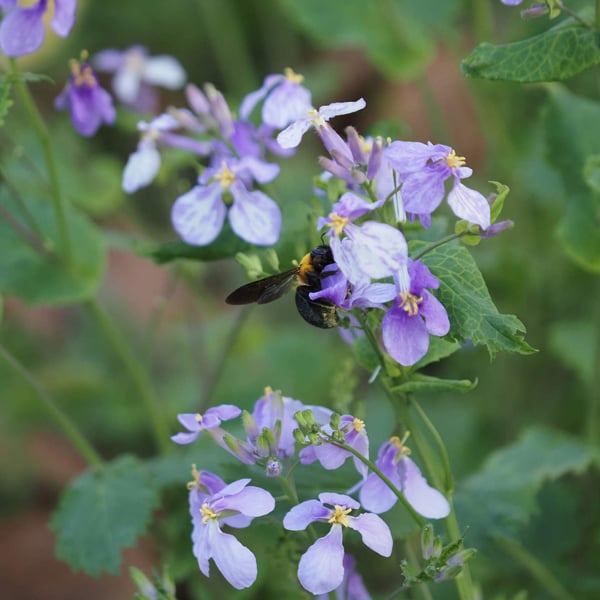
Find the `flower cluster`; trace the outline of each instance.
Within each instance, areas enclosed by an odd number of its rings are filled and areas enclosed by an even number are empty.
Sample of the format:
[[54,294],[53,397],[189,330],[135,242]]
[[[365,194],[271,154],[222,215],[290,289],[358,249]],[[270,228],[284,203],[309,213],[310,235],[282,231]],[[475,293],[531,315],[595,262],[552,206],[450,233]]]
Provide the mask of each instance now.
[[[381,446],[375,466],[395,487],[391,488],[373,471],[368,470],[369,442],[364,422],[351,415],[339,415],[325,407],[307,405],[267,388],[250,413],[242,414],[246,440],[238,439],[221,428],[222,422],[237,418],[243,412],[235,406],[221,405],[209,409],[203,414],[179,414],[179,421],[188,431],[175,434],[171,439],[179,444],[193,443],[203,431],[223,448],[247,465],[261,465],[269,477],[279,477],[295,455],[298,445],[303,446],[298,455],[301,465],[317,461],[327,470],[337,469],[351,456],[361,479],[352,489],[358,490],[359,501],[346,493],[324,492],[291,508],[283,518],[282,527],[290,532],[302,530],[312,523],[322,522],[331,525],[329,532],[314,542],[303,554],[298,565],[298,579],[303,587],[314,594],[324,594],[345,586],[366,594],[364,585],[351,556],[344,554],[343,531],[347,528],[357,531],[365,545],[383,557],[391,556],[393,541],[388,525],[378,514],[388,511],[401,494],[416,512],[428,518],[442,519],[449,514],[449,504],[440,492],[429,486],[416,464],[408,457],[409,449],[396,436]],[[229,534],[222,531],[222,525],[236,528],[247,527],[254,518],[271,513],[276,503],[268,491],[249,485],[250,479],[241,479],[228,484],[215,474],[198,470],[193,466],[193,479],[188,485],[192,526],[193,551],[202,573],[208,576],[210,558],[231,585],[239,589],[251,586],[257,576],[256,560],[252,552]]]

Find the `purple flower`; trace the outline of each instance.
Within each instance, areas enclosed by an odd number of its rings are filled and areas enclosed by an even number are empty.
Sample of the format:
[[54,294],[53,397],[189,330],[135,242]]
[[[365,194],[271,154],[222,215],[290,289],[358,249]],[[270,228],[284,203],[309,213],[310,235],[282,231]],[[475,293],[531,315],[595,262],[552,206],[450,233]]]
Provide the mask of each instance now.
[[501,0],[502,3],[506,5],[513,6],[515,6],[521,4],[523,0]]
[[298,577],[301,584],[306,590],[314,594],[324,594],[334,590],[342,584],[345,572],[344,563],[344,550],[342,540],[342,527],[349,527],[359,532],[365,545],[382,556],[389,557],[392,551],[393,541],[391,533],[386,523],[377,515],[370,513],[363,513],[357,516],[350,516],[351,512],[360,508],[360,504],[346,495],[334,493],[321,493],[318,500],[308,500],[292,508],[283,519],[284,528],[294,531],[304,530],[307,526],[316,521],[326,522],[332,525],[328,534],[314,542],[301,557],[298,568]]
[[[207,493],[199,486],[191,485],[189,499],[193,529],[192,534],[193,552],[198,561],[200,570],[205,576],[209,576],[209,560],[213,559],[217,567],[225,578],[235,589],[249,588],[257,578],[257,567],[255,555],[232,535],[221,531],[221,524],[238,528],[247,527],[255,517],[266,515],[274,509],[275,501],[270,493],[260,488],[248,485],[251,479],[240,479],[218,490],[209,489]],[[211,480],[213,485],[219,481]]]
[[[367,477],[367,466],[348,451],[333,444],[325,442],[321,444],[307,446],[300,451],[299,456],[301,464],[309,464],[315,461],[319,461],[322,467],[328,470],[340,468],[347,458],[352,457],[356,469],[363,477]],[[339,429],[343,434],[345,442],[367,459],[369,455],[369,442],[364,421],[347,414],[341,416]],[[333,429],[328,425],[323,425],[322,429],[327,434],[331,434]]]
[[400,271],[396,278],[396,286],[397,294],[392,306],[382,320],[382,341],[387,352],[400,364],[406,366],[413,365],[425,355],[429,347],[429,334],[443,336],[448,333],[450,325],[446,310],[443,306],[426,288],[439,288],[439,280],[432,275],[427,266],[419,261],[409,261],[407,272]]
[[[362,576],[356,571],[356,559],[349,554],[345,554],[343,561],[344,575],[342,583],[334,590],[336,600],[371,600],[371,597],[366,588]],[[316,600],[329,600],[329,594],[320,594]]]
[[275,74],[267,76],[261,88],[247,95],[242,102],[240,109],[240,116],[246,120],[258,102],[265,99],[262,109],[262,121],[267,125],[278,129],[282,129],[292,122],[304,116],[312,107],[310,90],[301,85],[304,76],[295,73],[292,69],[286,68],[283,75]]
[[70,60],[71,76],[62,93],[55,100],[55,106],[58,110],[69,109],[72,122],[76,130],[82,135],[88,137],[94,135],[102,123],[112,124],[116,118],[116,114],[111,95],[99,85],[96,75],[86,62],[81,62],[74,60]]
[[[0,27],[0,47],[7,56],[16,57],[34,52],[43,44],[45,33],[44,17],[49,5],[49,0],[40,0],[29,6],[25,7],[17,6],[17,0],[5,0],[0,4],[5,14]],[[54,0],[54,12],[50,24],[55,33],[61,37],[66,37],[73,26],[77,4],[77,0]]]
[[[411,452],[404,444],[407,436],[402,440],[395,436],[382,445],[378,454],[376,465],[383,473],[403,494],[414,510],[426,518],[439,519],[446,517],[450,511],[449,503],[439,491],[429,486],[416,464],[407,455]],[[382,481],[376,473],[370,473],[362,485],[359,494],[360,501],[365,508],[376,513],[383,513],[392,508],[398,499],[393,491]]]
[[259,245],[272,245],[278,240],[281,226],[281,214],[278,206],[271,198],[261,191],[249,191],[248,187],[253,179],[261,183],[269,182],[278,174],[279,165],[269,164],[252,157],[246,157],[239,160],[223,161],[220,170],[213,168],[206,169],[200,179],[200,183],[175,201],[171,215],[174,228],[183,240],[188,243],[201,246],[210,244],[220,233],[226,216],[228,216],[232,229],[239,237],[252,244]]
[[203,430],[211,430],[220,427],[221,422],[233,419],[237,417],[241,414],[241,409],[233,405],[220,405],[208,409],[204,414],[196,413],[182,413],[177,416],[179,421],[189,432],[181,432],[171,437],[173,441],[179,444],[188,444],[194,442]]
[[483,230],[490,226],[490,210],[488,202],[482,194],[463,185],[460,181],[472,175],[472,169],[465,166],[465,159],[456,155],[452,148],[440,144],[394,141],[384,151],[385,156],[396,171],[402,184],[401,192],[405,210],[410,213],[430,215],[438,206],[445,196],[445,180],[453,178],[453,186],[448,195],[447,201],[453,212],[460,218],[479,225]]
[[326,147],[329,147],[325,141],[333,130],[328,126],[327,121],[336,116],[345,114],[349,114],[360,110],[366,106],[366,102],[362,98],[353,102],[332,103],[328,105],[322,106],[317,110],[313,108],[307,109],[307,114],[298,118],[293,122],[277,136],[277,140],[282,148],[293,148],[298,146],[304,134],[312,125],[325,143]]
[[114,72],[112,84],[116,98],[126,105],[144,111],[156,111],[158,104],[158,98],[153,86],[158,86],[170,89],[178,89],[184,86],[186,75],[184,69],[176,59],[168,55],[150,56],[146,48],[135,45],[124,51],[112,49],[107,49],[98,53],[93,57],[92,62],[95,68],[100,71]]

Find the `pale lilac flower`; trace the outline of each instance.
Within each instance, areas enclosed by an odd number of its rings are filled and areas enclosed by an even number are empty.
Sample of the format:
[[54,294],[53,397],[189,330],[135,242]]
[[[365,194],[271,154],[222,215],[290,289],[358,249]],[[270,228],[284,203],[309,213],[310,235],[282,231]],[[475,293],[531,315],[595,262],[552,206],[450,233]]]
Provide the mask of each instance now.
[[384,317],[381,324],[383,345],[390,356],[403,366],[413,365],[425,355],[429,347],[429,335],[443,336],[448,333],[450,325],[446,309],[427,289],[437,289],[440,281],[431,274],[427,266],[420,262],[410,260],[407,269],[399,271],[395,278],[397,294],[393,304]]
[[[345,554],[343,562],[344,572],[343,582],[334,590],[336,600],[371,600],[371,597],[366,588],[362,577],[356,569],[356,559],[349,554]],[[323,594],[318,596],[316,600],[329,600],[329,594]]]
[[265,99],[262,108],[262,122],[274,128],[281,129],[305,115],[312,107],[310,90],[301,85],[304,78],[289,68],[285,68],[284,74],[275,74],[267,76],[261,88],[247,95],[240,106],[240,115],[243,119],[247,119],[254,108],[261,100]]
[[521,4],[523,0],[501,0],[502,3],[509,6],[515,6]]
[[327,125],[327,121],[336,116],[352,113],[362,109],[366,106],[366,102],[362,98],[356,101],[350,102],[333,103],[328,105],[322,106],[317,110],[313,108],[307,110],[305,116],[302,116],[293,122],[277,136],[277,140],[282,148],[292,148],[298,146],[304,134],[312,126],[316,129],[322,140],[327,137],[332,129]]
[[257,578],[257,565],[255,555],[232,535],[221,531],[221,524],[239,528],[248,526],[253,518],[271,513],[275,506],[275,500],[269,492],[260,488],[248,485],[251,479],[241,479],[208,494],[195,485],[191,485],[189,498],[193,529],[192,534],[193,552],[198,561],[200,570],[205,576],[209,576],[209,560],[213,559],[217,567],[228,582],[236,589],[243,589],[251,586]]
[[430,214],[439,206],[445,195],[445,180],[452,178],[453,186],[447,197],[448,204],[454,213],[460,218],[476,224],[485,230],[490,224],[490,210],[488,202],[482,194],[463,185],[460,180],[470,177],[473,170],[465,166],[465,158],[457,156],[453,148],[440,144],[394,141],[384,151],[384,155],[396,171],[402,185],[401,192],[405,210],[418,215]]
[[357,516],[350,516],[351,512],[360,508],[360,504],[349,496],[335,493],[320,493],[317,500],[309,500],[301,503],[291,509],[283,519],[283,528],[294,531],[304,530],[311,523],[319,521],[332,524],[328,534],[314,542],[302,556],[298,568],[298,578],[302,586],[308,591],[314,594],[324,594],[334,590],[342,584],[345,572],[344,563],[344,549],[342,541],[343,527],[349,527],[359,532],[365,545],[382,556],[387,557],[391,555],[393,544],[392,536],[388,526],[379,516],[371,513],[363,513]]
[[147,49],[141,46],[135,45],[124,51],[108,49],[99,52],[92,58],[92,63],[97,70],[115,73],[112,82],[113,90],[117,99],[126,105],[144,111],[156,111],[158,104],[158,99],[154,86],[162,87],[173,90],[182,88],[185,83],[186,74],[179,61],[169,55],[150,56]]
[[[307,446],[300,451],[299,456],[301,464],[309,464],[317,460],[326,470],[334,470],[342,466],[346,459],[352,457],[355,468],[363,478],[367,476],[368,467],[348,451],[333,444],[325,442],[325,443]],[[339,429],[343,434],[344,442],[363,456],[368,459],[369,455],[369,442],[364,421],[347,414],[341,416]],[[332,429],[328,423],[322,427],[325,434],[332,434]]]
[[[414,510],[426,518],[437,519],[445,518],[450,513],[450,506],[443,494],[430,486],[415,463],[407,455],[411,452],[404,444],[407,436],[402,440],[395,436],[382,445],[375,464],[382,472],[405,497]],[[383,482],[377,474],[371,473],[362,484],[359,495],[363,507],[375,513],[383,513],[392,508],[397,501],[397,497],[391,489]]]
[[84,61],[70,60],[71,74],[68,82],[61,94],[55,99],[54,105],[58,110],[69,109],[72,122],[76,130],[82,135],[88,137],[94,135],[102,123],[112,124],[116,118],[116,114],[110,94],[100,87],[96,75],[88,64]]
[[[18,6],[17,0],[4,0],[0,5],[5,14],[0,25],[0,47],[3,53],[11,57],[16,57],[34,52],[42,46],[45,36],[45,30],[44,17],[50,4],[49,0],[40,0],[29,6]],[[55,33],[61,37],[65,37],[69,34],[74,22],[77,5],[77,0],[54,0],[54,12],[50,24]]]
[[[261,183],[271,181],[279,171],[278,165],[265,163],[251,157],[246,157],[238,161],[223,162],[219,171],[207,168],[200,178],[200,183],[175,201],[171,215],[174,228],[185,242],[200,246],[210,244],[220,234],[226,215],[235,234],[249,243],[257,245],[272,245],[278,240],[281,226],[281,214],[278,206],[271,198],[261,191],[249,191],[247,187],[253,179]],[[225,192],[230,193],[232,201],[229,211],[223,197]]]
[[196,440],[202,431],[215,429],[220,427],[222,421],[230,420],[238,417],[242,413],[241,409],[233,405],[225,404],[209,408],[204,414],[196,413],[182,413],[177,415],[178,420],[189,432],[181,432],[171,437],[173,441],[179,444],[189,444]]

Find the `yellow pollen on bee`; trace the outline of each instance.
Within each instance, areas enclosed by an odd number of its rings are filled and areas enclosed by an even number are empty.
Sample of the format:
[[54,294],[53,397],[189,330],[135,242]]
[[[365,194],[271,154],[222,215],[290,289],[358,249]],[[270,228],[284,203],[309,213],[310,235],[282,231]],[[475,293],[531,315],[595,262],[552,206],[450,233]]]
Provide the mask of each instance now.
[[187,489],[190,490],[195,489],[193,488],[198,488],[200,484],[200,474],[197,469],[195,464],[193,464],[192,467],[192,474],[193,480],[187,483]]
[[334,505],[334,511],[330,518],[328,519],[328,523],[336,524],[340,524],[346,527],[349,525],[349,521],[347,515],[351,512],[352,508],[344,508],[338,505]]
[[89,87],[94,87],[97,83],[96,77],[94,75],[91,68],[86,64],[82,66],[82,63],[72,58],[69,62],[69,66],[72,74],[75,79],[75,85],[78,87],[85,85]]
[[461,156],[457,156],[453,148],[446,158],[447,165],[451,168],[458,168],[464,166],[466,163],[466,158]]
[[419,311],[418,304],[422,302],[423,298],[415,295],[409,292],[400,292],[399,295],[401,301],[399,305],[409,316],[413,316],[417,315]]
[[215,175],[214,179],[218,180],[223,188],[228,188],[232,184],[235,179],[235,174],[230,170],[225,162],[223,162],[221,172]]
[[364,429],[365,425],[364,421],[358,418],[354,418],[353,423],[353,427],[356,432],[360,432]]
[[291,82],[301,84],[304,80],[304,76],[300,74],[294,72],[292,68],[286,67],[284,70],[284,74],[287,80]]
[[213,509],[209,507],[208,503],[204,502],[199,512],[203,515],[202,516],[201,524],[205,524],[211,519],[215,519],[219,516]]
[[333,230],[335,235],[337,236],[341,235],[342,232],[348,223],[350,219],[341,216],[336,213],[330,213],[329,216],[330,221],[329,226]]

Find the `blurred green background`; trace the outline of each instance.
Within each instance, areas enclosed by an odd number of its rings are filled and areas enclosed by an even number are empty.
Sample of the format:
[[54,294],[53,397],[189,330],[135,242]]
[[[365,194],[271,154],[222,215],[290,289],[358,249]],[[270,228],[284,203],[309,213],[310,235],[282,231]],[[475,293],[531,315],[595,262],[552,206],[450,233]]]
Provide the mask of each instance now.
[[[154,54],[171,54],[181,61],[192,83],[214,82],[235,109],[245,94],[259,87],[265,75],[290,67],[304,75],[316,105],[365,97],[368,109],[333,124],[339,132],[351,122],[362,133],[387,131],[396,138],[450,144],[475,171],[472,186],[488,194],[492,179],[512,188],[503,213],[516,227],[472,249],[500,312],[515,314],[527,325],[527,341],[540,351],[531,356],[499,355],[492,362],[484,349],[466,348],[428,371],[440,377],[479,380],[473,393],[425,395],[419,399],[447,443],[458,487],[485,467],[488,456],[517,441],[533,425],[564,433],[575,444],[588,444],[598,432],[597,413],[591,408],[600,391],[598,340],[600,309],[597,267],[578,256],[564,232],[573,197],[560,158],[575,155],[583,130],[564,116],[579,110],[580,97],[593,101],[589,114],[599,116],[597,71],[584,72],[561,87],[466,80],[459,63],[479,42],[509,43],[545,30],[547,20],[521,21],[518,11],[493,0],[380,0],[371,2],[356,0],[197,0],[126,2],[80,2],[75,28],[64,42],[51,33],[42,51],[21,62],[23,70],[49,74],[52,80],[31,85],[59,150],[61,180],[68,197],[100,227],[108,253],[99,296],[150,372],[171,434],[179,430],[176,413],[194,411],[203,403],[232,403],[250,409],[267,384],[309,404],[327,404],[342,411],[358,399],[375,447],[389,435],[391,408],[336,332],[308,328],[296,313],[292,297],[243,313],[222,301],[245,277],[233,259],[204,263],[184,261],[160,267],[138,252],[149,244],[177,239],[169,224],[170,205],[194,180],[194,168],[175,153],[166,154],[158,181],[128,198],[120,189],[122,167],[137,143],[136,116],[121,109],[117,123],[88,141],[75,135],[65,113],[54,113],[52,103],[67,76],[67,61],[85,48],[90,52],[142,43]],[[24,381],[0,361],[0,433],[1,519],[0,595],[16,600],[132,597],[133,588],[127,576],[91,579],[54,560],[47,522],[62,487],[85,466],[62,437]],[[468,509],[459,515],[467,544],[480,547],[472,569],[485,598],[549,598],[600,598],[598,475],[583,458],[569,467],[543,470],[529,478],[534,492],[524,505],[518,491],[506,497],[524,510],[499,512],[527,557],[484,534],[494,512],[471,518]],[[7,295],[0,330],[1,342],[25,365],[108,459],[127,452],[149,458],[153,453],[151,437],[129,380],[87,311],[79,304],[58,307],[32,306]],[[282,567],[261,545],[261,528],[244,534],[258,554],[261,573],[257,586],[242,594],[221,586],[217,570],[209,581],[197,572],[191,552],[185,486],[177,485],[167,494],[152,534],[124,558],[147,572],[164,557],[175,576],[185,579],[177,598],[244,597],[300,597],[293,581],[277,574]],[[320,148],[315,136],[307,136],[297,156],[282,163],[282,172],[270,190],[283,211],[284,230],[277,248],[282,269],[319,242],[307,223]],[[4,167],[18,185],[44,193],[40,150],[17,103],[0,132]],[[170,478],[179,485],[189,480],[189,463],[226,464],[227,458],[203,443],[193,448],[175,450]],[[375,595],[398,575],[391,566],[382,575],[371,555],[362,571]],[[452,583],[432,587],[433,598],[454,598]],[[163,106],[185,104],[182,92],[162,93]],[[337,481],[338,475],[313,472],[312,483]],[[228,465],[223,472],[244,476],[239,466]],[[543,584],[549,573],[557,579],[558,588]],[[595,136],[600,122],[597,118],[585,135]],[[402,522],[401,509],[394,509],[392,518]],[[157,542],[163,534],[172,547]]]

